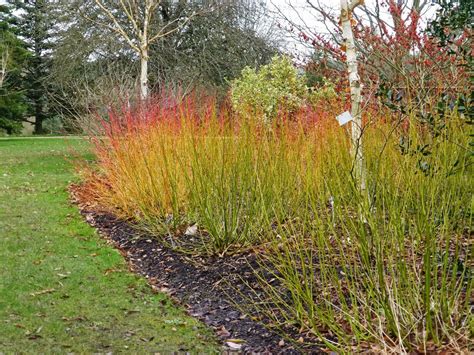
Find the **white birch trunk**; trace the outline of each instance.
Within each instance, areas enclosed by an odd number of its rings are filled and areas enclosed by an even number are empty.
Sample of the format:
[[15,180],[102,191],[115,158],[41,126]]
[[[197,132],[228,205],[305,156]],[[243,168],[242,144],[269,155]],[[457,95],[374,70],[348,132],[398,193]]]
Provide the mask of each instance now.
[[3,83],[7,75],[7,69],[9,58],[9,53],[8,48],[5,48],[2,54],[0,70],[0,89],[3,85]]
[[360,0],[352,0],[349,4],[348,0],[341,0],[341,18],[342,32],[345,48],[350,87],[351,103],[351,114],[354,119],[351,124],[351,153],[353,157],[354,169],[355,178],[360,187],[361,191],[365,190],[366,186],[364,166],[362,138],[362,121],[360,109],[361,103],[361,84],[358,72],[357,59],[357,55],[351,23],[351,14],[354,8],[363,2]]
[[148,57],[148,49],[146,48],[142,48],[140,55],[140,96],[142,100],[146,100],[148,96],[148,62],[149,58]]
[[143,101],[147,99],[148,95],[148,59],[149,61],[148,52],[148,39],[148,31],[150,11],[151,6],[154,0],[145,0],[145,8],[143,28],[142,27],[141,33],[138,33],[141,42],[140,51],[140,94]]

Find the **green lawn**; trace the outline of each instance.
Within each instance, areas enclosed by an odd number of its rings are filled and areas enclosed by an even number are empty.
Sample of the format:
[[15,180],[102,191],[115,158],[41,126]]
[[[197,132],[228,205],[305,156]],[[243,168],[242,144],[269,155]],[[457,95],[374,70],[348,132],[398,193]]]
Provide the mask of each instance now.
[[68,202],[67,185],[74,178],[70,161],[64,158],[75,156],[69,152],[71,148],[83,155],[88,153],[88,143],[79,139],[53,139],[29,138],[25,139],[0,139],[0,352],[117,352],[121,351],[154,352],[187,351],[205,353],[217,351],[218,346],[211,332],[194,319],[185,315],[182,309],[174,307],[166,296],[153,294],[144,280],[130,273],[120,254],[101,240],[93,229],[84,222],[77,209]]

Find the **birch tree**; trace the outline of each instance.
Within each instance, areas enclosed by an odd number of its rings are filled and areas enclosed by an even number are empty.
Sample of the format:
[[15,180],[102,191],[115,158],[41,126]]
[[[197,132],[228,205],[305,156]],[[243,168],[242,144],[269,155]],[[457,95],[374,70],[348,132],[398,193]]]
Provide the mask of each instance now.
[[362,87],[358,71],[356,47],[353,34],[351,21],[352,17],[352,12],[355,8],[363,3],[363,0],[353,0],[349,2],[348,0],[341,0],[341,13],[340,18],[342,29],[342,35],[346,56],[347,69],[349,78],[351,101],[351,114],[353,118],[351,125],[351,152],[353,157],[355,177],[357,182],[360,186],[361,191],[365,190],[366,186],[363,157],[362,134],[362,119],[360,110],[361,106],[361,95]]
[[140,60],[140,95],[142,99],[147,99],[149,90],[148,83],[148,73],[149,53],[150,45],[154,42],[177,30],[187,22],[189,21],[189,17],[183,19],[180,17],[158,28],[153,25],[155,17],[161,5],[162,0],[121,0],[117,1],[97,0],[93,0],[93,2],[106,18],[92,20],[97,24],[108,29],[114,33],[127,43],[130,48],[137,54]]
[[10,48],[4,48],[2,51],[1,55],[0,68],[0,88],[2,87],[7,75],[7,68],[10,54],[9,49]]

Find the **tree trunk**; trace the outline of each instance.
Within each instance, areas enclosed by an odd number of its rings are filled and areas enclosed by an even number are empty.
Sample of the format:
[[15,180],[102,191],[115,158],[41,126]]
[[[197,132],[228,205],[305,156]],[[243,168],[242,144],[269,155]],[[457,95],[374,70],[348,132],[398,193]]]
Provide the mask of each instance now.
[[146,100],[148,96],[148,59],[149,61],[148,54],[148,50],[147,48],[143,48],[141,49],[140,58],[140,95],[142,100]]
[[353,157],[355,178],[360,187],[361,191],[365,190],[366,186],[363,157],[362,134],[362,121],[360,109],[361,103],[361,86],[357,63],[357,54],[351,24],[351,14],[353,9],[361,3],[361,0],[353,0],[349,4],[347,0],[341,0],[341,15],[342,33],[345,46],[347,66],[349,77],[351,100],[351,114],[353,118],[351,125],[351,153]]
[[3,87],[3,83],[7,75],[7,69],[9,57],[9,49],[4,47],[1,60],[0,77],[0,88]]
[[42,134],[44,133],[43,126],[44,117],[43,108],[43,103],[41,102],[41,98],[39,98],[35,103],[35,119],[34,130],[34,134]]

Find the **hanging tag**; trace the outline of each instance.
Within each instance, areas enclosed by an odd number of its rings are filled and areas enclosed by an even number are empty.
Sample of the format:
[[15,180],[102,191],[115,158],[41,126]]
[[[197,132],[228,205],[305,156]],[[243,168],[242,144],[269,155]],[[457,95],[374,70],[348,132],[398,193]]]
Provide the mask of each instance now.
[[346,111],[338,116],[336,118],[340,126],[342,126],[353,120],[353,118],[350,113]]

